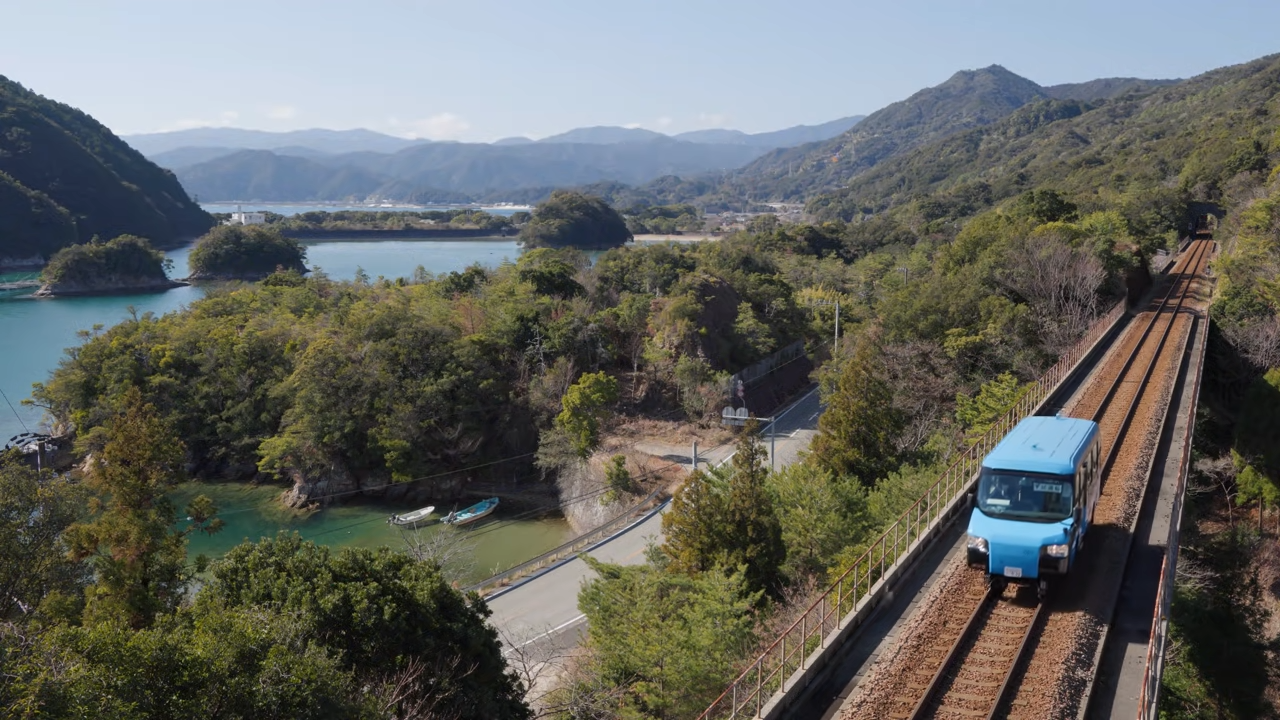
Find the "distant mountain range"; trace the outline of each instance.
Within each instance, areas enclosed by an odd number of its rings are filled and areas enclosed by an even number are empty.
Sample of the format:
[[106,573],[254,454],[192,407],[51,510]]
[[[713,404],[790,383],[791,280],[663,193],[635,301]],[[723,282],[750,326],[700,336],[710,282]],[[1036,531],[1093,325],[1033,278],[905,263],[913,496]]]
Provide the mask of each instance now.
[[334,154],[361,151],[391,153],[424,141],[401,138],[363,129],[344,130],[310,129],[285,132],[274,132],[233,128],[211,127],[158,133],[127,135],[122,138],[134,148],[149,158],[183,148],[226,149],[232,152],[248,149],[259,150],[276,150],[300,148],[316,152]]
[[[1182,81],[1112,78],[1045,87],[997,65],[959,72],[939,85],[925,89],[868,116],[843,118],[827,123],[756,134],[718,128],[670,136],[638,128],[608,127],[580,128],[539,140],[514,137],[487,144],[421,142],[389,151],[365,149],[370,143],[411,142],[367,131],[302,131],[278,134],[217,128],[128,138],[140,147],[158,148],[152,158],[174,171],[186,189],[205,200],[287,201],[369,199],[430,201],[434,198],[538,201],[556,187],[591,186],[622,202],[692,202],[711,209],[743,208],[766,201],[801,201],[842,188],[880,164],[955,135],[996,123],[1028,105],[1050,101],[1103,103],[1172,86]],[[254,153],[236,142],[267,146]],[[356,151],[332,153],[334,147],[363,148]]]
[[226,128],[206,128],[128,137],[129,141],[161,165],[172,168],[188,191],[207,201],[226,200],[290,201],[380,198],[405,201],[411,197],[469,197],[529,188],[611,181],[640,184],[667,175],[692,175],[735,168],[774,148],[835,136],[856,124],[862,117],[849,117],[814,126],[803,125],[772,132],[750,134],[734,130],[704,130],[673,136],[635,128],[609,127],[580,128],[537,141],[510,137],[491,144],[413,141],[364,130],[337,131],[311,130],[277,133]]
[[[743,145],[769,149],[782,148],[832,138],[850,129],[862,120],[864,116],[850,116],[814,126],[800,125],[776,131],[752,134],[730,129],[709,129],[685,132],[670,136],[650,130],[607,126],[581,128],[545,138],[536,142],[555,143],[611,144],[652,141],[669,137],[681,141],[693,143]],[[498,143],[513,144],[533,141],[526,138],[506,138]]]
[[[194,158],[201,162],[242,150],[270,150],[282,154],[309,157],[319,154],[338,154],[354,152],[393,153],[411,146],[432,143],[427,140],[402,138],[364,129],[344,130],[313,129],[284,132],[275,132],[229,128],[195,128],[168,132],[124,136],[124,140],[149,158],[184,161]],[[600,126],[576,129],[536,141],[525,137],[503,138],[491,144],[499,146],[540,143],[569,144],[611,144],[648,141],[670,138],[692,143],[747,145],[771,149],[831,138],[847,130],[864,116],[852,116],[813,126],[801,125],[775,131],[751,134],[736,130],[720,129],[698,130],[670,136],[649,130],[611,126]],[[179,162],[166,167],[177,167],[193,163]]]
[[[763,150],[752,146],[697,144],[664,138],[647,142],[607,144],[534,143],[509,145],[434,143],[414,146],[391,154],[363,152],[305,158],[261,150],[244,150],[174,170],[186,190],[205,201],[320,201],[374,198],[428,202],[456,202],[458,197],[476,197],[531,187],[572,186],[610,180],[639,185],[666,175],[697,175],[711,170],[736,168],[758,156]],[[170,152],[194,154],[194,149]]]

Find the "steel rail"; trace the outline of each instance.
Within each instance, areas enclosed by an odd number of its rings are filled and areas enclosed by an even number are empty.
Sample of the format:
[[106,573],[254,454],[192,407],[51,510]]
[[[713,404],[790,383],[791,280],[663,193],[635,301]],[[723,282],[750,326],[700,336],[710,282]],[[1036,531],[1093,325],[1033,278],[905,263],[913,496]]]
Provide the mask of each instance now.
[[961,649],[987,606],[998,601],[997,590],[994,585],[989,587],[987,592],[977,605],[941,663],[908,717],[912,720],[916,720],[922,717],[934,695],[940,688],[946,676],[946,672],[959,656]]
[[[1158,321],[1167,319],[1156,346],[1119,425],[1102,468],[1104,478],[1111,467],[1143,396],[1145,387],[1158,363],[1176,320],[1200,270],[1207,245],[1201,241],[1191,252],[1149,320],[1142,330],[1140,339],[1134,346],[1091,419],[1100,423],[1141,352],[1149,347],[1152,331]],[[953,670],[963,666],[963,651],[980,619],[991,605],[999,603],[1000,588],[993,585],[979,602],[908,717],[912,720],[922,720],[933,714],[935,698]],[[1013,677],[1025,658],[1035,632],[1048,604],[1042,599],[1031,617],[987,716],[988,720],[994,720],[1006,699]],[[1176,303],[1170,311],[1169,306],[1176,296]]]
[[[939,692],[953,672],[963,666],[967,656],[963,649],[973,640],[975,644],[981,637],[981,631],[974,637],[975,629],[982,624],[978,621],[985,615],[989,618],[1000,605],[1003,589],[993,584],[978,604],[907,718],[911,720],[922,720],[936,714],[935,701],[940,700]],[[1027,654],[1034,631],[1044,615],[1047,603],[1041,599],[1028,620],[1021,639],[999,686],[987,715],[988,720],[993,720],[1004,703],[1011,688],[1011,683]]]
[[[1102,477],[1106,477],[1111,468],[1143,394],[1143,390],[1151,375],[1175,323],[1176,317],[1186,299],[1198,271],[1206,246],[1203,242],[1199,242],[1187,259],[1187,264],[1179,271],[1161,302],[1160,307],[1153,311],[1140,340],[1133,348],[1123,367],[1116,375],[1107,393],[1090,419],[1099,424],[1107,411],[1141,351],[1147,347],[1151,332],[1157,322],[1163,319],[1167,319],[1158,344],[1117,429],[1101,468]],[[1178,289],[1176,305],[1170,313],[1166,308]]]

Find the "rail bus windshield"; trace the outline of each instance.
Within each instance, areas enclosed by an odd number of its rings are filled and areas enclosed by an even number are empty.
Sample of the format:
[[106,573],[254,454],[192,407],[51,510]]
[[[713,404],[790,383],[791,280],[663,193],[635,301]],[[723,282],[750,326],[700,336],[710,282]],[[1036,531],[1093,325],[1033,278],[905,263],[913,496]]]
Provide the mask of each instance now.
[[1073,507],[1073,478],[1068,476],[1026,473],[1008,470],[994,470],[983,468],[980,478],[976,505],[983,513],[995,518],[1041,522],[1057,522],[1071,516]]

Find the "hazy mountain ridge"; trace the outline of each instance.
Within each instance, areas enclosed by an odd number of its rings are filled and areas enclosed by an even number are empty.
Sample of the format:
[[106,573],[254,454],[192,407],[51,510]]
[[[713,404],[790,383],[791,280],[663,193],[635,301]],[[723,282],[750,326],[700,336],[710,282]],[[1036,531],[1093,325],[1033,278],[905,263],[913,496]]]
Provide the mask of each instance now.
[[0,75],[0,258],[16,259],[49,256],[62,247],[99,236],[105,240],[123,234],[137,234],[163,246],[201,233],[212,225],[212,218],[192,201],[173,175],[152,163],[84,112],[35,93]]
[[581,185],[607,180],[639,185],[665,175],[696,174],[711,170],[737,167],[759,155],[762,150],[750,146],[685,143],[665,138],[645,143],[595,144],[539,143],[501,146],[449,143],[432,143],[409,148],[393,154],[357,153],[319,157],[312,159],[291,157],[264,151],[246,151],[176,170],[176,174],[190,192],[205,200],[262,200],[283,201],[361,199],[372,196],[401,201],[428,188],[471,196],[536,187]]
[[1129,185],[1191,191],[1202,198],[1220,196],[1235,173],[1268,170],[1280,152],[1278,117],[1280,113],[1280,54],[1243,64],[1222,68],[1180,82],[1096,102],[1048,99],[1029,104],[1000,121],[934,142],[886,162],[854,180],[846,188],[813,199],[808,209],[823,218],[849,218],[926,198],[940,209],[963,195],[983,194],[987,205],[1035,187],[1052,187],[1078,196],[1125,192]]
[[402,138],[363,129],[342,130],[314,129],[279,132],[217,127],[207,127],[157,133],[127,135],[121,138],[146,156],[151,157],[183,148],[226,148],[235,150],[280,150],[284,148],[304,148],[325,153],[342,153],[359,151],[392,152],[429,141]]

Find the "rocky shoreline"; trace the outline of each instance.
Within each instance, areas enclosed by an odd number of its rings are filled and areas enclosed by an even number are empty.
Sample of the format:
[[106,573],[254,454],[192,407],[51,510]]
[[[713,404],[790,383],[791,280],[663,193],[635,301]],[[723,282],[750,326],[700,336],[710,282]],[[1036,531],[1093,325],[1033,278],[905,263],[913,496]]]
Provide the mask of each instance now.
[[[225,273],[195,272],[183,280],[184,284],[189,284],[195,282],[217,282],[236,281],[255,282],[260,281],[273,274],[275,270],[267,271],[242,272],[236,273],[229,272]],[[299,268],[287,268],[286,270],[296,270],[301,274],[306,274],[311,271],[303,266]]]
[[160,292],[179,287],[188,286],[188,282],[166,278],[108,278],[88,284],[76,283],[45,283],[31,296],[39,298],[103,295],[142,292]]

